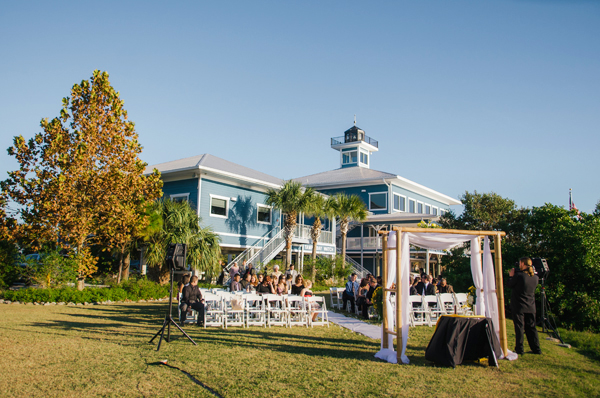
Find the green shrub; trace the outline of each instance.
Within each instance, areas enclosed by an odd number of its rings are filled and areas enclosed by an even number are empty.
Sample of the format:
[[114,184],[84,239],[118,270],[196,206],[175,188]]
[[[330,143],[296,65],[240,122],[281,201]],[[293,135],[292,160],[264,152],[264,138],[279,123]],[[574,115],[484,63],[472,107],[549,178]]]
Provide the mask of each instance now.
[[77,265],[75,260],[68,256],[64,256],[57,251],[40,254],[41,260],[23,258],[22,261],[26,266],[23,271],[23,276],[27,279],[29,283],[34,283],[44,287],[58,287],[75,281],[77,277]]
[[15,263],[17,256],[17,247],[11,242],[3,240],[5,241],[0,241],[0,288],[8,288],[19,279],[20,272],[19,268]]
[[132,300],[132,301],[163,298],[168,296],[168,286],[162,286],[144,278],[137,280],[129,280],[117,286],[106,288],[89,288],[79,291],[74,287],[48,288],[37,289],[33,288],[23,289],[14,291],[10,290],[2,292],[2,296],[5,300],[27,302],[71,302],[76,303],[109,301],[119,301]]

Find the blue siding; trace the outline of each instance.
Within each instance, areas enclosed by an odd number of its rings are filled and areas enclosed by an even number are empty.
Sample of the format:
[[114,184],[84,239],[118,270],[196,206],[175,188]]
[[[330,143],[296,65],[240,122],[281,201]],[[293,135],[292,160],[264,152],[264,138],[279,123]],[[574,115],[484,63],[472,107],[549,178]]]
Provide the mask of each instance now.
[[[222,245],[238,245],[243,247],[250,246],[256,242],[258,237],[263,236],[277,225],[280,225],[280,213],[273,208],[271,224],[257,223],[257,204],[265,204],[267,194],[261,192],[207,179],[201,179],[201,187],[200,214],[204,225],[210,226],[216,233],[232,234],[235,236],[222,235]],[[215,217],[210,215],[210,194],[229,198],[228,218]],[[231,198],[237,199],[233,202]]]
[[168,198],[172,195],[181,194],[185,194],[189,193],[189,203],[193,209],[197,210],[198,186],[198,178],[192,179],[181,180],[177,181],[165,182],[163,186],[163,198]]
[[[399,194],[406,197],[406,211],[408,211],[408,203],[409,199],[413,199],[417,201],[423,202],[424,204],[428,204],[435,207],[447,210],[449,210],[449,206],[440,202],[431,199],[422,195],[420,195],[406,189],[393,185],[392,188],[393,193]],[[393,207],[393,201],[392,204]]]
[[[379,185],[369,185],[361,187],[354,187],[348,188],[334,189],[320,190],[325,194],[330,196],[336,194],[334,193],[343,192],[349,195],[357,194],[366,205],[369,211],[369,193],[383,192],[388,193],[388,187],[384,184]],[[375,214],[385,214],[389,212],[389,208],[388,210],[381,210],[371,211]],[[367,192],[360,192],[364,189]],[[389,197],[388,199],[388,208],[389,206]]]

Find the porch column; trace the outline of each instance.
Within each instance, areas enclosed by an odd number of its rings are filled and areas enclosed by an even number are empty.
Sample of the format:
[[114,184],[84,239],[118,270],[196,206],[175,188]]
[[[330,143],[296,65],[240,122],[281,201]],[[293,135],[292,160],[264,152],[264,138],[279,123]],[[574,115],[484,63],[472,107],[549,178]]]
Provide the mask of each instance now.
[[428,276],[430,272],[430,262],[429,253],[429,249],[427,249],[426,252],[426,268],[425,272]]

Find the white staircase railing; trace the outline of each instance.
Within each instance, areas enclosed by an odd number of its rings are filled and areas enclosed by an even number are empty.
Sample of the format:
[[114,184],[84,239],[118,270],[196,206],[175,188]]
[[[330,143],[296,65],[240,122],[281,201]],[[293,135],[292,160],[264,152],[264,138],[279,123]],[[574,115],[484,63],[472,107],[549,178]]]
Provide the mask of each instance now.
[[285,238],[283,236],[283,230],[279,230],[279,232],[264,245],[261,249],[248,259],[248,263],[257,263],[257,269],[259,269],[262,265],[266,264],[274,258],[278,253],[282,251],[286,244]]
[[271,230],[263,235],[260,239],[251,246],[245,250],[231,261],[231,262],[227,264],[226,269],[229,271],[233,264],[237,262],[240,266],[245,259],[247,264],[252,263],[251,259],[259,252],[263,250],[268,244],[272,240],[282,232],[280,227],[277,226]]
[[[364,278],[369,272],[369,271],[356,261],[346,254],[345,259],[346,263],[348,263],[352,269],[353,272],[357,274],[358,278]],[[341,248],[337,248],[336,250],[338,254],[341,254]]]

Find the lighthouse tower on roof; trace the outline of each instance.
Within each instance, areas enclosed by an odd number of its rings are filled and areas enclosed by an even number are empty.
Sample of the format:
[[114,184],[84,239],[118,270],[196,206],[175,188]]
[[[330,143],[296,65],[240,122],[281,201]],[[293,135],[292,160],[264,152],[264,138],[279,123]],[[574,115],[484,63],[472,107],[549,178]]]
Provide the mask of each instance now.
[[359,167],[370,168],[371,153],[378,151],[378,142],[365,134],[364,130],[357,127],[355,119],[354,126],[345,131],[343,136],[331,138],[331,147],[340,152],[340,164],[341,168],[352,167]]

